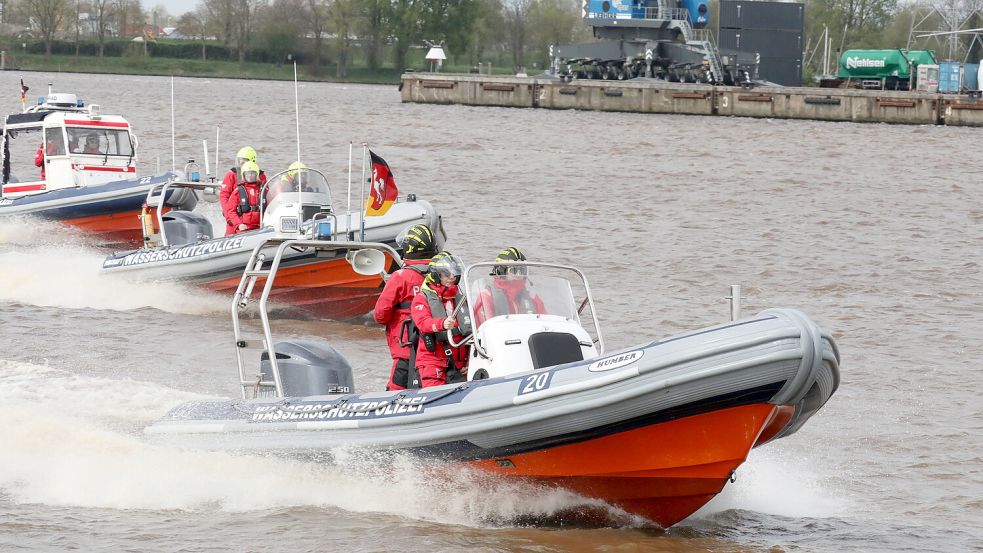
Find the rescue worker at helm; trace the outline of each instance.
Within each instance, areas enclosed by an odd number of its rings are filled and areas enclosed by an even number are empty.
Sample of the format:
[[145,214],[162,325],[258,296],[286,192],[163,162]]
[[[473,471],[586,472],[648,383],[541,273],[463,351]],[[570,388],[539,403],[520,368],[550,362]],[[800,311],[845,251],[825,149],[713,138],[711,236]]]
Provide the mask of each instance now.
[[388,345],[393,361],[387,390],[402,390],[415,383],[409,381],[410,369],[416,356],[409,344],[415,345],[412,340],[416,334],[415,327],[410,328],[410,308],[415,296],[419,293],[429,269],[428,265],[432,257],[437,253],[435,235],[426,224],[417,224],[403,230],[396,238],[397,245],[403,252],[404,266],[389,277],[382,293],[375,304],[374,318],[377,323],[385,325]]
[[223,209],[228,225],[231,230],[227,235],[242,232],[259,228],[261,220],[259,204],[261,189],[260,172],[259,168],[255,162],[248,161],[241,166],[241,173],[242,181],[233,191]]
[[[475,307],[475,328],[479,327],[484,321],[499,315],[516,314],[547,314],[544,300],[537,294],[531,293],[528,288],[527,266],[495,265],[491,273],[492,279],[491,286],[482,290],[479,294]],[[525,255],[514,246],[498,252],[495,262],[511,262],[526,261]]]
[[282,192],[313,191],[308,185],[309,177],[306,165],[299,161],[295,161],[288,166],[288,170],[281,175],[274,184],[270,185],[268,195],[270,199]]
[[420,333],[416,356],[416,368],[419,373],[421,388],[466,380],[469,346],[451,346],[448,340],[448,331],[453,332],[455,341],[459,342],[470,333],[470,324],[465,324],[463,328],[459,328],[458,318],[468,319],[466,305],[462,307],[463,316],[451,317],[457,305],[465,301],[458,285],[463,269],[463,263],[456,257],[446,252],[440,252],[428,263],[428,272],[420,291],[414,298],[411,308],[411,316]]
[[[236,190],[237,186],[243,182],[240,176],[241,168],[244,163],[249,162],[257,163],[257,153],[252,147],[246,146],[239,150],[236,157],[235,166],[230,169],[223,178],[222,182],[223,186],[219,193],[220,205],[225,213],[230,207],[235,209],[235,202],[229,199]],[[226,235],[234,234],[235,230],[230,221],[227,221]],[[260,171],[260,185],[265,184],[267,179],[266,174]]]

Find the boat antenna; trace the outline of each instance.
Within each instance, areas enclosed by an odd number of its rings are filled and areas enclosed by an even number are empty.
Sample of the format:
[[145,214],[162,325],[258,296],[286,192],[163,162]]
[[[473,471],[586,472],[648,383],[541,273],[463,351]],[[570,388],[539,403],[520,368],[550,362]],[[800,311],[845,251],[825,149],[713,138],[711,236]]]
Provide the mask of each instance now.
[[170,81],[171,116],[171,134],[172,156],[172,172],[176,171],[175,135],[175,119],[174,96],[174,78],[172,74]]
[[215,156],[216,178],[220,172],[219,157],[219,145],[220,127],[216,127],[215,152]]
[[348,177],[348,195],[346,211],[346,218],[347,224],[346,229],[351,239],[353,237],[351,214],[351,204],[352,172],[352,165],[353,145],[352,141],[349,141]]
[[295,59],[293,62],[294,81],[295,103],[296,138],[297,152],[296,161],[301,161],[300,130],[299,119],[299,103],[297,73],[297,64]]
[[209,158],[208,153],[207,138],[202,141],[203,145],[203,157],[205,164],[205,174],[209,181],[214,181],[213,177],[212,177],[209,165]]
[[365,191],[364,191],[366,179],[366,153],[368,150],[367,143],[362,143],[362,164],[360,186],[360,240],[364,242],[365,228]]

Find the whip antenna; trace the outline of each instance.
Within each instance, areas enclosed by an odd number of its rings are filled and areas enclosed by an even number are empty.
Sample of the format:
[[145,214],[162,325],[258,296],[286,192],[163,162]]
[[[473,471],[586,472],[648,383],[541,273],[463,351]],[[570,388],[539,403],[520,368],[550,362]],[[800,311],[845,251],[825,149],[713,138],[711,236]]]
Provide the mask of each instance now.
[[296,138],[297,152],[296,161],[301,161],[300,130],[299,119],[298,81],[297,80],[297,64],[295,59],[293,63],[294,79],[295,105]]

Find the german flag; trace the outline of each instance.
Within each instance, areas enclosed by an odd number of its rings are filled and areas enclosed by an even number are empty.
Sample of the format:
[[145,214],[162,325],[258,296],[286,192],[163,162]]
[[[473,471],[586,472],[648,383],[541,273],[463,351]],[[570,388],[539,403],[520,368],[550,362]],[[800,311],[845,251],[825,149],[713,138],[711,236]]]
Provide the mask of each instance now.
[[372,166],[371,173],[371,184],[369,194],[365,206],[365,216],[380,216],[385,214],[398,197],[398,189],[388,164],[385,160],[370,150],[369,152]]

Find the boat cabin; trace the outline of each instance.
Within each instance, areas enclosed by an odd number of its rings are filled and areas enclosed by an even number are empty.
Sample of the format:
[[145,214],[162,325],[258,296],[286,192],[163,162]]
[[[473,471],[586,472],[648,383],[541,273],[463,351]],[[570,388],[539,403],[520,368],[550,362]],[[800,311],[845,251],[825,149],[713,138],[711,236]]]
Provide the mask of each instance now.
[[73,94],[52,93],[38,99],[38,105],[29,107],[24,113],[8,115],[5,121],[2,139],[2,197],[17,197],[61,189],[82,187],[135,178],[136,156],[137,140],[131,131],[129,123],[121,116],[100,114],[99,105],[87,106]]

